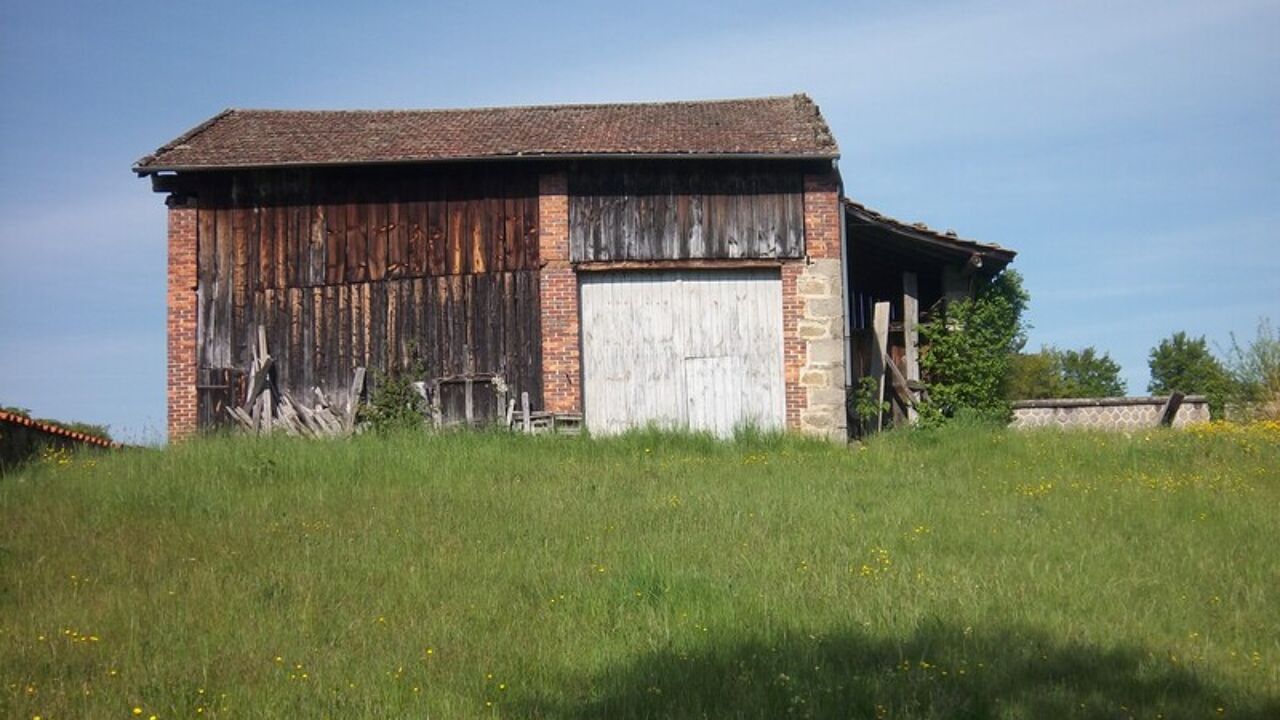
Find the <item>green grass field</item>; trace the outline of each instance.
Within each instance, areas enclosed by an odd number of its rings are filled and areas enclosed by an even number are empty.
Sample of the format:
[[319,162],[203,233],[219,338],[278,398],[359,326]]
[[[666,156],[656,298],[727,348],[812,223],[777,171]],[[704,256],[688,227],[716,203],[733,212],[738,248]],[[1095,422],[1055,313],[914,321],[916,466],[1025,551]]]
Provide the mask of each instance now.
[[327,443],[223,438],[189,443],[173,449],[49,459],[0,480],[0,718],[609,717],[1129,718],[1280,717],[1280,430],[1214,428],[1134,435],[1015,433],[974,427],[891,434],[852,451],[791,438],[750,438],[722,445],[704,438],[640,434],[609,440],[481,435],[370,437]]

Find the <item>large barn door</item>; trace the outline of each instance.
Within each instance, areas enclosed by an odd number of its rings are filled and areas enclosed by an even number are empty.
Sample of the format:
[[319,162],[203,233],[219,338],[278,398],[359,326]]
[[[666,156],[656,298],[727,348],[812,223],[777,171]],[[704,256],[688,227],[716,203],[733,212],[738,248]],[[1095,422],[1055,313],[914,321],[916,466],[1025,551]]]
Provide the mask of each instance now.
[[608,434],[648,424],[704,430],[726,437],[741,425],[780,429],[784,421],[784,391],[782,367],[782,308],[780,274],[776,269],[755,270],[592,273],[582,277],[581,292],[585,423],[593,433]]

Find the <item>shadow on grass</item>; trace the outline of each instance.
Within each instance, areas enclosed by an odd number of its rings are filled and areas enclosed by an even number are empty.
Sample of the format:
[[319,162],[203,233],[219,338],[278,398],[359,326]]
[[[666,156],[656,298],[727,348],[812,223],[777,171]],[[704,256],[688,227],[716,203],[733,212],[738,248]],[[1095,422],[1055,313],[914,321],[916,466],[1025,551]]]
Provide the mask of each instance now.
[[1063,643],[1041,632],[1018,628],[982,635],[963,628],[933,623],[900,640],[854,633],[828,636],[797,634],[777,642],[753,641],[721,645],[712,643],[690,652],[656,651],[594,676],[571,679],[562,695],[579,697],[577,702],[534,696],[516,704],[513,716],[567,718],[765,718],[788,717],[831,718],[1208,718],[1280,718],[1280,701],[1217,687],[1201,675],[1172,661],[1166,653],[1137,648],[1102,648],[1085,644]]

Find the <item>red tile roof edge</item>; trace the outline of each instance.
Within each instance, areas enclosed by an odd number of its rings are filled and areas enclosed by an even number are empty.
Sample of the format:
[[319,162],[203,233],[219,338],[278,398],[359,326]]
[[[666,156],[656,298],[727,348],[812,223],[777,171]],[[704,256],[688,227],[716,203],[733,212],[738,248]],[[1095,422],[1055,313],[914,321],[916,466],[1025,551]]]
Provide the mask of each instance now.
[[870,208],[846,196],[844,202],[847,212],[853,212],[864,217],[868,220],[905,234],[925,238],[951,246],[958,250],[965,250],[987,254],[1010,263],[1018,253],[1014,250],[991,243],[986,243],[960,238],[951,230],[943,232],[933,229],[922,223],[911,223],[893,218]]
[[50,423],[38,420],[22,415],[5,411],[0,411],[0,422],[7,422],[32,428],[45,433],[62,437],[86,444],[104,448],[116,449],[123,448],[122,444],[99,437],[75,431]]

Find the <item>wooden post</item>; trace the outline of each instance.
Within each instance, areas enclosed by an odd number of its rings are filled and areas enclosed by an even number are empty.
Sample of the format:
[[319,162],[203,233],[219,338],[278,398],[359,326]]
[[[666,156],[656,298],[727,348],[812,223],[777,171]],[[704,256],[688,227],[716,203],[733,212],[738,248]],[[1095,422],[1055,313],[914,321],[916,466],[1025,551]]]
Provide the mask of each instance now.
[[885,364],[887,360],[887,350],[888,330],[890,311],[890,302],[878,302],[874,304],[873,321],[873,345],[871,361],[871,375],[877,379],[878,387],[876,402],[877,406],[876,430],[880,432],[882,428],[883,414],[879,409],[884,401],[885,389]]
[[349,392],[347,412],[345,418],[345,426],[348,431],[354,430],[360,399],[364,389],[366,372],[365,367],[357,367],[354,372],[353,381]]
[[522,431],[529,434],[532,430],[530,412],[530,404],[528,392],[521,392],[522,421]]
[[1159,426],[1171,427],[1185,397],[1184,393],[1180,392],[1173,392],[1169,397],[1161,409],[1158,422]]
[[[905,352],[905,377],[908,382],[920,380],[918,348],[918,302],[917,275],[912,272],[904,272],[902,277],[903,285],[903,328]],[[907,410],[907,419],[909,424],[915,424],[918,420],[918,414],[914,405],[908,405]]]

